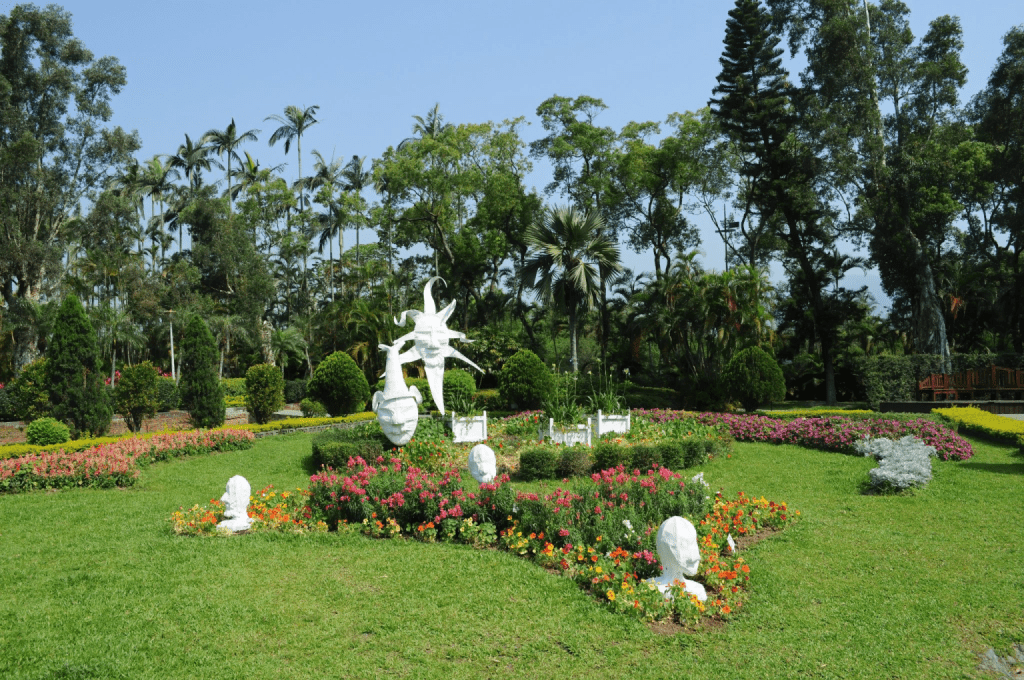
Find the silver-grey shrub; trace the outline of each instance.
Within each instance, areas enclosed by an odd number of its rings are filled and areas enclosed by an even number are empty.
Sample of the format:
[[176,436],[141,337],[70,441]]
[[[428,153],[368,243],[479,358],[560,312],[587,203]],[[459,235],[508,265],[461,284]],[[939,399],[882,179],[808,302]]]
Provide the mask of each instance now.
[[925,485],[931,478],[931,458],[936,456],[935,448],[925,444],[919,439],[909,435],[895,441],[884,438],[865,438],[854,445],[855,450],[861,455],[874,457],[879,463],[879,467],[869,471],[872,486],[882,489],[892,489],[901,490],[912,487]]

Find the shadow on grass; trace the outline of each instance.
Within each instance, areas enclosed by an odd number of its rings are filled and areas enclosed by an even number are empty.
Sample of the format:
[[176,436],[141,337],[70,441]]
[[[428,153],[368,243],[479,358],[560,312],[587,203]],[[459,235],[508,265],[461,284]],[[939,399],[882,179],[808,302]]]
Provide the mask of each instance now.
[[308,456],[304,456],[301,461],[302,469],[309,475],[319,474],[320,470],[320,467],[311,452]]
[[966,462],[961,464],[960,467],[987,472],[1002,474],[1007,474],[1024,475],[1024,463],[1011,463],[1005,464],[983,463]]

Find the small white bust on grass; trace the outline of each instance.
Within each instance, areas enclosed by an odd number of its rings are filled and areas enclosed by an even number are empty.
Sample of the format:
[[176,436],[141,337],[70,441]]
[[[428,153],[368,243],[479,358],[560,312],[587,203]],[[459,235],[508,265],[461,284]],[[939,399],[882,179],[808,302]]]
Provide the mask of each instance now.
[[696,575],[701,560],[695,527],[685,518],[676,516],[666,519],[661,525],[657,533],[657,550],[659,559],[663,567],[663,573],[659,578],[649,579],[665,596],[667,600],[672,598],[670,587],[677,580],[683,584],[686,592],[697,596],[700,601],[706,601],[707,597],[704,586],[684,577]]
[[470,472],[475,480],[482,484],[492,482],[496,476],[496,457],[494,451],[488,446],[484,444],[478,444],[470,450],[468,462]]
[[225,520],[216,525],[219,531],[234,532],[249,530],[252,520],[248,517],[247,508],[251,493],[251,488],[249,483],[243,476],[237,475],[229,479],[226,485],[226,490],[220,500],[225,503]]

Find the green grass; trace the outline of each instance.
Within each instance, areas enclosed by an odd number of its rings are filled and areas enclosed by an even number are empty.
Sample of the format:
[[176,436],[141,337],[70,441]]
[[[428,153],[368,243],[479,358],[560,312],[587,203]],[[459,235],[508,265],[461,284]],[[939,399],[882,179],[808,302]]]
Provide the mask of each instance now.
[[308,434],[263,438],[252,450],[157,464],[145,469],[133,490],[87,490],[0,496],[0,678],[113,678],[542,677],[937,677],[975,677],[978,652],[991,645],[1004,654],[1013,642],[1024,642],[1024,567],[1020,507],[1024,460],[1010,447],[975,442],[976,458],[962,463],[935,463],[933,482],[912,496],[868,496],[861,493],[871,460],[791,447],[736,444],[731,459],[717,459],[701,468],[712,486],[787,501],[803,515],[797,524],[748,551],[754,594],[740,616],[726,626],[694,634],[661,636],[638,622],[610,614],[566,580],[498,551],[404,541],[374,541],[358,535],[252,535],[206,539],[173,536],[167,518],[172,510],[218,497],[230,475],[246,475],[255,491],[270,483],[283,490],[305,485],[310,470]]

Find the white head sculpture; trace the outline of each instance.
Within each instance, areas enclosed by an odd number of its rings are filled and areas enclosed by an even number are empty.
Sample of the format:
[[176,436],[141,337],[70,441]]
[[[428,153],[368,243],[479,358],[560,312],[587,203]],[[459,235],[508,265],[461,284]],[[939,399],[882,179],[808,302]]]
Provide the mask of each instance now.
[[218,529],[233,531],[240,531],[248,529],[252,525],[247,513],[247,508],[251,493],[251,486],[243,476],[237,475],[229,479],[226,485],[226,490],[220,500],[225,503],[225,520],[218,524]]
[[458,339],[467,342],[472,342],[461,332],[449,330],[445,324],[453,312],[456,304],[454,300],[438,314],[431,292],[432,283],[441,278],[435,276],[428,281],[424,288],[424,312],[416,310],[403,311],[399,319],[394,320],[399,327],[405,327],[407,317],[414,319],[414,330],[398,339],[401,344],[410,339],[416,344],[410,352],[415,354],[414,358],[419,358],[423,360],[431,393],[442,415],[445,413],[443,391],[444,360],[449,357],[458,358],[482,372],[481,368],[448,344],[451,339]]
[[422,401],[422,396],[415,386],[410,387],[405,384],[402,374],[401,364],[418,358],[413,351],[402,353],[401,349],[406,340],[400,340],[389,346],[382,344],[378,348],[387,351],[384,391],[375,392],[372,402],[372,408],[385,435],[395,444],[400,446],[409,442],[414,435],[418,422],[418,408]]
[[670,586],[676,581],[683,582],[686,592],[694,594],[702,601],[706,600],[706,591],[702,585],[684,577],[696,575],[701,560],[695,527],[689,520],[675,515],[665,520],[659,528],[656,539],[658,556],[663,568],[662,576],[651,580],[667,597],[671,598]]
[[495,453],[490,447],[485,444],[477,444],[471,449],[468,460],[469,469],[471,474],[477,482],[482,484],[492,482],[497,474]]

